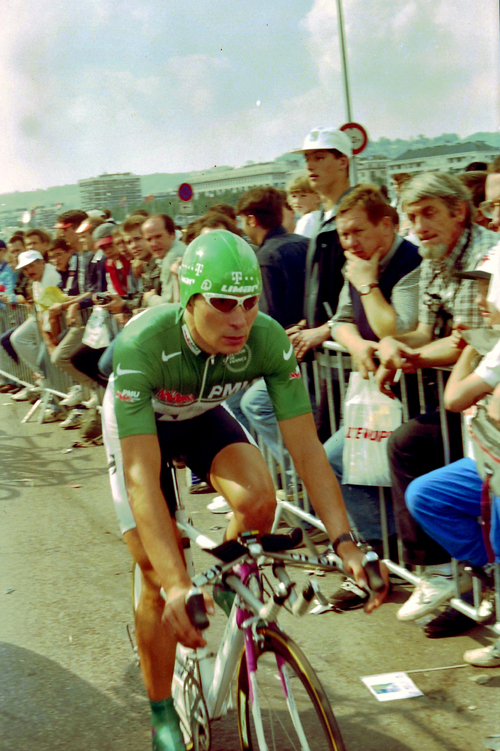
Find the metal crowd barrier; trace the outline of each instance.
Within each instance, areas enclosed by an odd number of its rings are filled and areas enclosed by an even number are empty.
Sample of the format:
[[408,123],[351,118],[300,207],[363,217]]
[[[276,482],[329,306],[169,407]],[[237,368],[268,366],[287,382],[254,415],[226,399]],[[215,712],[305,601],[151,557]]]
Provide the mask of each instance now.
[[[21,386],[31,388],[38,387],[41,391],[40,398],[35,402],[21,422],[27,422],[38,410],[38,423],[43,422],[45,408],[52,399],[59,403],[76,383],[70,376],[53,365],[49,354],[44,346],[42,352],[42,358],[40,364],[40,370],[43,374],[43,379],[39,380],[35,379],[33,371],[21,358],[17,364],[9,355],[3,346],[0,346],[0,376]],[[24,305],[7,306],[0,311],[0,336],[13,328],[17,328],[28,320],[37,316],[32,306]],[[106,324],[112,341],[121,329],[114,316],[108,314]],[[80,311],[81,325],[85,326],[92,312],[92,308]],[[61,332],[65,332],[67,328],[65,316],[61,315]],[[38,345],[44,344],[42,337],[37,327]]]
[[[322,394],[326,394],[331,433],[335,433],[343,416],[347,387],[352,366],[350,354],[340,345],[332,341],[324,343],[323,350],[317,350],[315,360],[312,366],[316,403],[320,403]],[[283,478],[288,468],[288,478],[292,477],[292,489],[287,492],[277,491],[278,508],[274,528],[278,527],[282,518],[297,518],[314,527],[326,531],[321,521],[312,514],[305,489],[301,487],[294,470],[286,464],[282,447],[281,461],[276,463],[262,445],[276,484],[283,486]],[[481,581],[476,575],[472,576],[474,601],[471,606],[461,598],[459,583],[458,561],[452,560],[452,566],[455,584],[455,597],[450,601],[453,607],[479,623],[489,619],[491,613],[483,601]],[[410,571],[403,565],[389,559],[389,546],[385,489],[379,487],[380,516],[383,539],[384,560],[390,571],[416,586],[420,582],[419,568],[414,572]],[[450,464],[450,438],[444,400],[445,374],[450,368],[432,369],[437,387],[438,404],[444,452],[444,464]],[[490,627],[500,635],[500,563],[492,564],[495,588],[494,607],[497,622]],[[421,370],[416,373],[419,412],[425,414],[428,397],[424,375]],[[405,375],[401,374],[400,382],[403,423],[411,417],[408,399],[408,385]],[[462,414],[462,441],[466,455],[467,437],[464,418]],[[401,562],[402,544],[398,539],[399,558]],[[305,536],[306,544],[314,550],[314,546]],[[303,376],[307,377],[304,365]]]
[[[348,381],[352,367],[349,355],[341,346],[333,342],[326,342],[322,351],[318,350],[312,368],[316,403],[320,404],[322,393],[326,393],[331,434],[339,428],[338,417],[342,418]],[[263,444],[259,442],[268,463],[277,491],[278,506],[274,527],[278,527],[282,517],[297,517],[307,524],[326,532],[324,525],[311,511],[306,491],[299,482],[292,463],[288,463],[282,447],[280,461],[276,462]],[[51,398],[63,399],[75,382],[51,363],[50,357],[45,350],[44,365],[43,394],[23,419],[25,423],[39,407],[39,422],[43,422],[44,408]],[[461,599],[458,581],[458,563],[453,561],[456,595],[451,601],[452,606],[479,623],[488,617],[482,602],[481,583],[477,577],[473,577],[474,604],[470,605]],[[404,566],[389,559],[389,548],[386,503],[384,489],[379,487],[380,512],[385,562],[391,572],[416,585],[419,581],[419,575],[408,570]],[[4,348],[0,345],[0,375],[23,386],[30,387],[37,385],[30,367],[20,360],[18,364],[8,355]],[[0,335],[22,324],[33,314],[27,305],[8,306],[0,311]],[[445,464],[450,463],[450,443],[446,413],[443,400],[444,388],[444,369],[435,369],[439,401],[438,407],[440,416],[443,439]],[[500,564],[494,563],[496,625],[491,627],[500,635]],[[426,395],[423,375],[420,370],[417,374],[417,386],[420,412],[424,414],[426,407]],[[408,392],[404,374],[401,379],[401,394],[403,421],[409,420]],[[114,316],[109,315],[108,320],[110,339],[114,338],[120,329]],[[91,309],[81,312],[83,326],[87,323],[91,313]],[[314,543],[305,535],[306,544],[312,552],[317,552]],[[306,366],[302,365],[304,379],[308,378]],[[336,403],[336,391],[340,396],[340,403]],[[64,319],[60,330],[66,329]],[[465,430],[463,436],[465,445]],[[42,339],[39,333],[40,344]]]

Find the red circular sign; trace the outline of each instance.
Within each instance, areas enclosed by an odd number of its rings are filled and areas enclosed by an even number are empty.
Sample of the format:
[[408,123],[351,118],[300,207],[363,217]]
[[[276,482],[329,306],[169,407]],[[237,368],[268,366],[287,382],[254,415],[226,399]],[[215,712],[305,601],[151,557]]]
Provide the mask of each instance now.
[[191,200],[193,196],[193,191],[192,186],[188,183],[184,183],[179,186],[178,191],[178,196],[181,200],[186,202]]
[[347,123],[340,127],[340,130],[346,133],[349,137],[352,143],[353,155],[356,155],[362,152],[366,147],[368,143],[368,134],[364,127],[358,123],[352,122],[351,123]]

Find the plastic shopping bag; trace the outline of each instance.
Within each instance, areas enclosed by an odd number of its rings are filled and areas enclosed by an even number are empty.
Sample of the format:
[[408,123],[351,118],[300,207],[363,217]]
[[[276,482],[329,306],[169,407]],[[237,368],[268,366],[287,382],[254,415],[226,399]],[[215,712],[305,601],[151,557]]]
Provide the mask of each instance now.
[[94,349],[101,349],[109,346],[111,340],[107,325],[109,315],[108,311],[99,306],[95,306],[87,322],[82,340],[82,343]]
[[387,451],[387,441],[392,432],[402,423],[402,407],[399,400],[392,399],[380,392],[374,377],[370,374],[369,380],[364,380],[359,373],[353,372],[350,376],[344,412],[345,440],[343,454],[343,484],[390,487],[390,481]]

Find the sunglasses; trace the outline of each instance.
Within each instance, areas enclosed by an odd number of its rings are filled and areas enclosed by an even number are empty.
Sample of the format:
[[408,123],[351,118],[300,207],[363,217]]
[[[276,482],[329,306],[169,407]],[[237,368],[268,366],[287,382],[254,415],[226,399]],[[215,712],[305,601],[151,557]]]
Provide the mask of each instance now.
[[237,306],[241,306],[247,312],[251,311],[257,304],[259,299],[259,295],[235,296],[216,293],[203,292],[201,293],[203,297],[210,306],[219,312],[226,313],[232,312]]

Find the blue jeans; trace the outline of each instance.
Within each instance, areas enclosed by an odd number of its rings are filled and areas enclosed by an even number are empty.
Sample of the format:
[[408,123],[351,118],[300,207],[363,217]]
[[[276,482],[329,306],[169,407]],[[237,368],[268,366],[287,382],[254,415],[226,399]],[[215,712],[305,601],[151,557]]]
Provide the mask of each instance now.
[[[344,427],[340,429],[326,441],[324,445],[328,460],[340,484],[345,506],[357,529],[362,538],[366,540],[382,540],[382,535],[380,516],[379,489],[373,486],[342,484],[343,472],[343,454],[345,435]],[[388,532],[390,536],[395,533],[395,524],[391,505],[386,504]]]
[[[405,501],[411,514],[428,535],[438,542],[453,558],[469,562],[476,566],[483,566],[488,562],[481,527],[478,521],[481,511],[481,493],[482,481],[477,472],[475,462],[471,459],[465,458],[446,466],[435,470],[412,481],[406,490]],[[493,496],[491,510],[491,521],[490,538],[496,561],[500,561],[500,497]]]
[[235,417],[246,430],[250,433],[250,425],[246,417],[241,408],[241,401],[246,391],[242,390],[231,395],[226,401],[226,405],[231,411]]
[[240,408],[249,424],[271,453],[277,463],[281,465],[283,453],[285,460],[285,468],[289,469],[291,459],[285,449],[281,450],[279,430],[277,421],[264,379],[260,379],[247,389],[240,400]]

